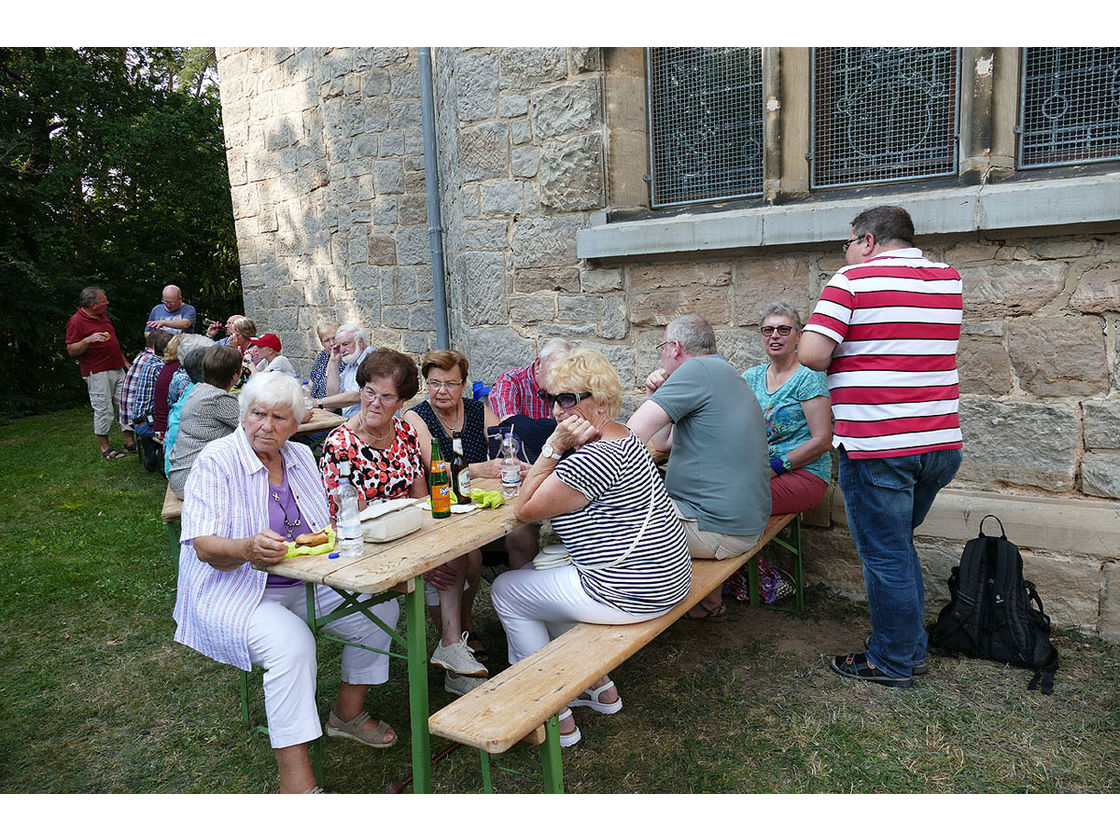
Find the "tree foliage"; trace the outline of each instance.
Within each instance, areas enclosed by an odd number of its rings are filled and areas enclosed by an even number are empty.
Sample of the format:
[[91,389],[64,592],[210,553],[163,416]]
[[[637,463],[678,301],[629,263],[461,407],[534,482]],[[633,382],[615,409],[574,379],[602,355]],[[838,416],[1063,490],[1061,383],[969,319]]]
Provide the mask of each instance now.
[[0,413],[8,416],[70,404],[85,397],[75,362],[66,355],[62,333],[83,286],[101,285],[110,297],[110,312],[127,357],[139,352],[145,318],[167,283],[178,284],[200,315],[222,319],[241,308],[240,280],[212,48],[0,48],[0,296],[0,337],[6,350],[0,361],[0,380],[7,395]]

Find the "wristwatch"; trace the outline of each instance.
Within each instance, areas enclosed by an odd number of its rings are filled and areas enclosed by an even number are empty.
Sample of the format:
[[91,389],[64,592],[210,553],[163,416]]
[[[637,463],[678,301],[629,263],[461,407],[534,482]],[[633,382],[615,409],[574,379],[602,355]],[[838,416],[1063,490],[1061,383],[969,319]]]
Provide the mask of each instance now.
[[551,445],[552,444],[545,443],[540,452],[541,457],[551,458],[558,461],[562,457],[561,453],[555,451]]

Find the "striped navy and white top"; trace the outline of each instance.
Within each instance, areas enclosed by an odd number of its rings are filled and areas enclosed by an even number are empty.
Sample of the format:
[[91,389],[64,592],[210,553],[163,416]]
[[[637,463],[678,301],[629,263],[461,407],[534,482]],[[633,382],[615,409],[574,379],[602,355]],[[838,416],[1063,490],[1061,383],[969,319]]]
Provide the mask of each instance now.
[[[625,439],[591,442],[563,459],[554,470],[557,478],[589,499],[587,507],[552,517],[552,525],[569,551],[583,587],[590,597],[629,614],[659,614],[672,607],[687,595],[691,582],[691,563],[685,534],[659,475],[642,442],[631,432]],[[637,545],[633,545],[650,509],[652,487],[653,511]],[[625,561],[602,568],[626,553],[631,545],[635,546]]]

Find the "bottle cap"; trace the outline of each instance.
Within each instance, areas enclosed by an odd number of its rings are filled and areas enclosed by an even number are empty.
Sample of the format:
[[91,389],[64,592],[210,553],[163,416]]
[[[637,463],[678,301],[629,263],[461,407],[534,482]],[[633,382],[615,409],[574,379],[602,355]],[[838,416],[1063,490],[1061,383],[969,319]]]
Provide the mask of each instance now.
[[330,552],[328,556],[329,559],[340,559],[340,553],[336,551],[334,552]]

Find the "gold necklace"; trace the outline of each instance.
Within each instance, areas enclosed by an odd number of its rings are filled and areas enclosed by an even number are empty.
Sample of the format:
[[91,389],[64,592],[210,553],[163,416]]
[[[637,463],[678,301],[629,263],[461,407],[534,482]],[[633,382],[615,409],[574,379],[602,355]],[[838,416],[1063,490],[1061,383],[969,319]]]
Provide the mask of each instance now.
[[359,414],[357,434],[360,438],[370,446],[377,449],[384,448],[377,442],[384,440],[385,444],[389,444],[395,436],[395,428],[391,425],[384,435],[375,436],[364,423],[364,419]]

